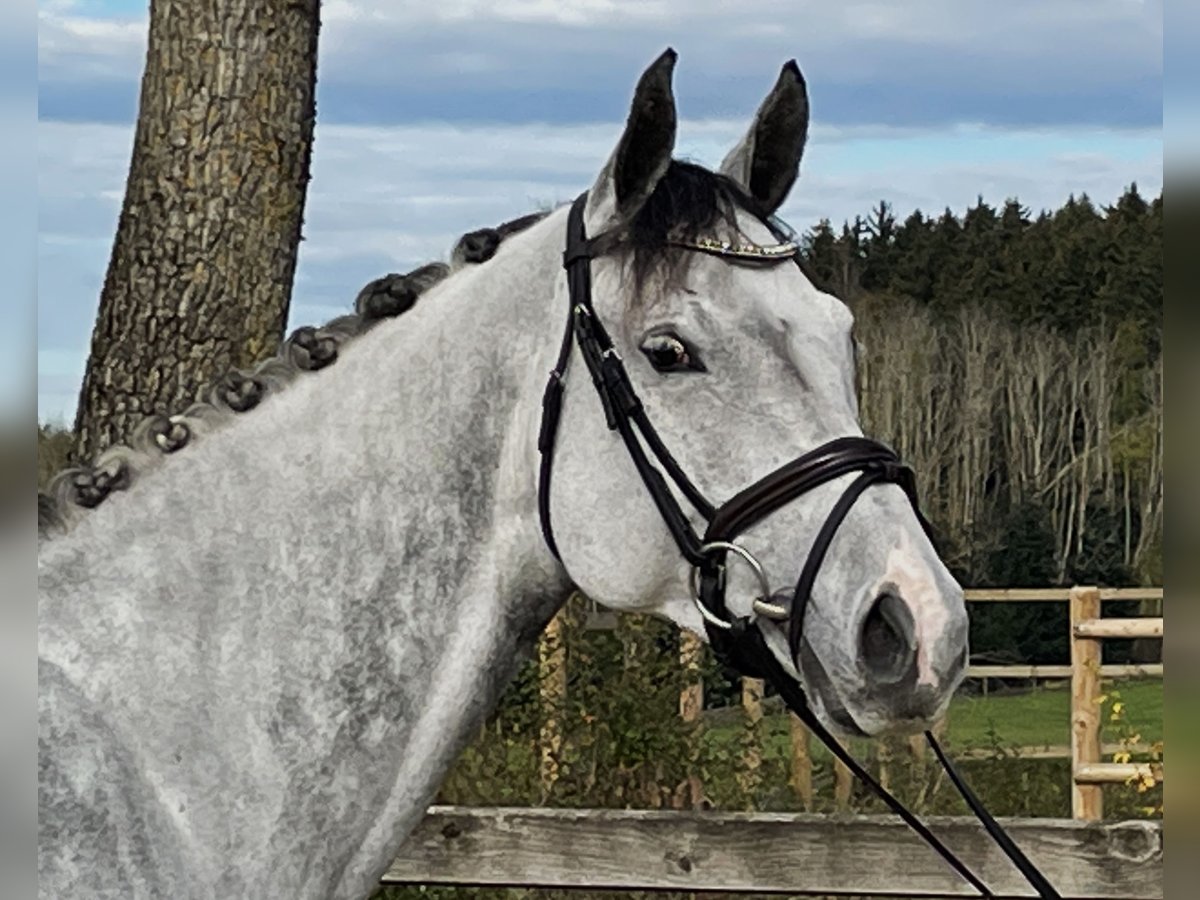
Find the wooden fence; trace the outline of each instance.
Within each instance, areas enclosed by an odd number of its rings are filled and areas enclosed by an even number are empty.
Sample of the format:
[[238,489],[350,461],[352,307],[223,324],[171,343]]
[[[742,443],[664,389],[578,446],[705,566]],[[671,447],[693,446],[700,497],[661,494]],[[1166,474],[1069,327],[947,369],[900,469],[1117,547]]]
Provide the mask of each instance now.
[[[386,884],[404,884],[640,890],[715,891],[917,898],[979,896],[903,824],[891,816],[828,816],[798,813],[675,812],[632,810],[434,807],[403,847],[382,881]],[[1004,822],[1011,835],[1065,898],[1117,898],[1155,900],[1163,897],[1163,823],[1138,821],[1104,824],[1045,819],[1009,819]],[[1030,897],[1032,890],[974,819],[935,816],[927,823],[999,897]]]
[[[1100,679],[1142,676],[1163,677],[1163,664],[1101,665],[1100,642],[1105,639],[1162,638],[1163,617],[1128,619],[1101,618],[1101,608],[1104,601],[1163,600],[1163,588],[1103,588],[1078,586],[1071,588],[968,589],[964,592],[967,602],[1069,602],[1071,665],[969,665],[966,677],[974,679],[1059,679],[1071,681],[1070,748],[1061,753],[1072,758],[1072,813],[1076,819],[1096,821],[1102,818],[1102,785],[1144,780],[1162,781],[1162,764],[1103,762],[1102,756],[1125,748],[1101,745]],[[794,716],[790,716],[792,752],[791,785],[804,809],[813,808],[812,758],[808,731]],[[752,723],[763,717],[763,684],[755,679],[742,679],[742,710]],[[684,690],[680,700],[681,718],[693,722],[703,707],[703,686],[698,680]],[[840,762],[835,764],[835,802],[842,811],[849,806],[853,776]],[[681,663],[694,671],[702,647],[699,638],[686,632],[681,643]],[[588,629],[607,629],[615,626],[615,615],[595,607],[587,620]],[[749,773],[759,769],[754,746],[750,746],[741,768]],[[909,752],[922,759],[925,745],[919,736],[909,741]],[[880,760],[882,781],[887,784],[887,756]],[[701,785],[692,784],[690,794],[699,798]],[[565,672],[559,669],[556,676],[565,683]],[[1053,751],[1038,751],[1037,756],[1055,755]]]
[[[1153,783],[1162,780],[1163,773],[1161,764],[1101,761],[1101,679],[1106,667],[1101,664],[1101,643],[1105,639],[1163,638],[1163,620],[1162,616],[1126,619],[1101,617],[1104,591],[1094,587],[1075,587],[1070,591],[1071,679],[1072,814],[1077,820],[1098,821],[1103,818],[1102,785],[1137,781]],[[1160,590],[1157,599],[1163,599]]]
[[[432,807],[383,877],[383,884],[407,884],[640,891],[726,891],[809,896],[852,895],[899,898],[978,896],[931,850],[895,817],[700,811]],[[1077,588],[966,592],[970,602],[1037,601],[1070,602],[1071,667],[971,666],[968,678],[1071,678],[1073,812],[1075,819],[1006,819],[1006,829],[1066,900],[1158,900],[1164,896],[1162,821],[1097,822],[1102,813],[1100,785],[1142,777],[1162,778],[1161,768],[1101,762],[1100,678],[1162,674],[1162,666],[1101,666],[1100,643],[1103,639],[1162,637],[1162,618],[1118,619],[1101,617],[1103,600],[1162,599],[1162,590]],[[1031,897],[1031,889],[974,818],[930,817],[926,822],[999,897]],[[548,677],[542,692],[552,707],[566,687],[561,621],[548,630],[539,659]],[[793,786],[811,802],[811,763],[806,729],[792,716]],[[543,722],[542,778],[553,781],[559,723]],[[680,697],[680,717],[693,722],[703,706],[702,686],[697,679]],[[745,678],[741,703],[752,720],[762,715],[762,684]],[[695,672],[701,648],[697,639],[687,639],[681,649],[681,664]],[[849,779],[840,777],[835,792],[849,796]],[[690,789],[695,802],[703,791],[698,783]]]

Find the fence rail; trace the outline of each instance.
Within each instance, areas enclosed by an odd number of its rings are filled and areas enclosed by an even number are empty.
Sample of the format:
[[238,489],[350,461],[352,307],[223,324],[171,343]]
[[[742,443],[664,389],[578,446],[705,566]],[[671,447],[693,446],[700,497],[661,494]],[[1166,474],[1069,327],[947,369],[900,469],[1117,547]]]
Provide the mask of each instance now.
[[1094,587],[1076,587],[1071,589],[1069,601],[1070,642],[1072,663],[1071,689],[1072,809],[1073,818],[1089,821],[1100,821],[1103,817],[1103,785],[1128,783],[1137,780],[1152,783],[1163,780],[1161,764],[1119,762],[1102,762],[1100,710],[1101,698],[1101,643],[1105,639],[1163,638],[1163,617],[1126,618],[1101,618],[1103,591]]
[[[979,896],[904,825],[892,817],[837,816],[785,813],[746,813],[579,809],[434,807],[403,847],[382,881],[387,884],[459,885],[634,890],[722,891],[813,895],[846,894],[913,898]],[[1117,898],[1156,900],[1163,897],[1163,836],[1161,823],[1140,821],[1100,824],[1047,819],[1005,819],[1010,834],[1066,899]],[[1032,891],[979,824],[970,818],[934,817],[927,823],[999,897],[1029,897]]]
[[[967,670],[967,677],[978,679],[996,679],[1000,678],[1021,679],[1068,679],[1072,677],[1073,671],[1071,665],[970,665]],[[1100,666],[1100,674],[1102,678],[1163,677],[1164,671],[1162,663],[1154,664],[1109,664]]]
[[[1071,743],[1068,753],[1072,761],[1072,808],[1074,817],[1095,822],[1102,817],[1102,785],[1121,783],[1136,779],[1162,781],[1162,765],[1102,762],[1100,718],[1100,679],[1136,677],[1164,677],[1163,664],[1101,664],[1100,642],[1104,639],[1163,638],[1163,617],[1120,618],[1100,616],[1103,601],[1164,600],[1163,587],[1102,588],[1077,586],[1070,588],[1026,588],[968,589],[963,592],[967,602],[1065,602],[1069,606],[1071,665],[1025,665],[971,664],[967,671],[967,678],[986,679],[1060,679],[1072,682],[1070,725]],[[812,759],[807,730],[792,717],[791,740],[793,753],[791,783],[802,805],[811,809],[813,798]],[[743,679],[742,711],[753,722],[761,718],[764,708],[762,684],[753,679]],[[851,772],[838,762],[835,766],[834,796],[839,809],[846,809],[851,795]],[[685,718],[694,719],[703,703],[702,687],[698,682],[685,689],[680,711]],[[616,627],[616,615],[597,607],[588,615],[587,628],[604,630]],[[687,634],[682,642],[681,661],[694,670],[700,638]],[[912,754],[923,755],[924,743],[916,739],[910,745]],[[692,795],[699,795],[699,784],[691,785]]]
[[[1064,587],[1060,588],[977,588],[964,590],[965,599],[970,602],[990,601],[1001,602],[1063,602],[1069,600],[1073,588]],[[1130,587],[1112,588],[1098,588],[1101,601],[1163,600],[1165,590],[1161,587]]]

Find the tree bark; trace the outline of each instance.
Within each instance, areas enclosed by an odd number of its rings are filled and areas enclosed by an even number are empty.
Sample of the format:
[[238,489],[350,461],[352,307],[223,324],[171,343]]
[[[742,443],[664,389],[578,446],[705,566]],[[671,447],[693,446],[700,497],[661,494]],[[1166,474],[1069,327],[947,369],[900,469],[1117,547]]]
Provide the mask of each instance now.
[[285,330],[303,219],[314,129],[319,0],[218,0],[197,4],[186,0],[151,0],[147,56],[126,193],[100,303],[76,416],[74,458],[84,462],[109,445],[122,440],[145,414],[175,412],[197,399],[201,387],[231,367],[246,367],[276,350]]

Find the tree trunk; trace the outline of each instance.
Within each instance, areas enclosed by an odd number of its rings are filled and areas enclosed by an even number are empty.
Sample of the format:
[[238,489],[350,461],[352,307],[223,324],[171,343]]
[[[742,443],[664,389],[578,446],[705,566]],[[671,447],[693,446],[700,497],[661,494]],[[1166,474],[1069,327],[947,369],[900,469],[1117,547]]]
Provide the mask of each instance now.
[[215,0],[207,3],[151,0],[147,55],[129,176],[111,259],[102,292],[75,423],[75,460],[86,461],[110,444],[125,439],[138,419],[149,413],[174,413],[195,400],[202,386],[232,367],[245,367],[276,351],[285,329],[302,225],[314,127],[319,0]]

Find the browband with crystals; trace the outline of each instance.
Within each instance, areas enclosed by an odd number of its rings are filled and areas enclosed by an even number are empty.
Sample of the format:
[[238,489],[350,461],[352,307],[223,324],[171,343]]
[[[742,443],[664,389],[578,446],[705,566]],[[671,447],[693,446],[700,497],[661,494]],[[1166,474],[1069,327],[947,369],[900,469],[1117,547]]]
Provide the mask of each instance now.
[[691,241],[672,240],[667,243],[675,246],[698,250],[720,256],[753,259],[778,260],[795,256],[799,249],[797,241],[790,241],[769,245],[762,245],[751,243],[737,243],[707,238],[699,238]]

